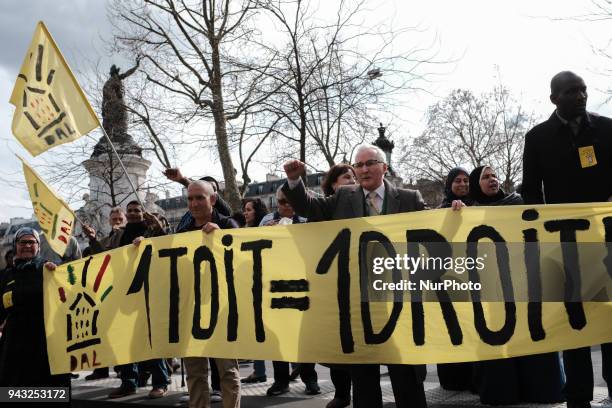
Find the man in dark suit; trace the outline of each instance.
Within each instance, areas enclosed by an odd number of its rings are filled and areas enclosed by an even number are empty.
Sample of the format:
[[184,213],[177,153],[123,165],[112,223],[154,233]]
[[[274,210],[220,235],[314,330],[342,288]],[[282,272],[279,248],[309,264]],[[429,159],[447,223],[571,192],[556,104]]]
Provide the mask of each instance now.
[[[305,172],[305,164],[297,160],[290,160],[283,165],[288,180],[283,187],[283,192],[298,215],[319,220],[334,220],[424,210],[426,207],[419,190],[397,189],[383,179],[387,169],[384,152],[374,145],[360,145],[356,151],[354,168],[359,184],[340,187],[332,197],[313,197],[307,193],[300,177]],[[418,408],[427,406],[424,392],[425,366],[403,365],[388,365],[397,408],[410,407]],[[354,389],[355,406],[371,408],[382,408],[382,397],[380,383],[379,364],[354,364],[350,368]]]
[[[587,203],[592,202],[612,201],[612,119],[585,111],[588,97],[586,84],[581,77],[570,71],[563,71],[553,77],[550,85],[551,91],[550,100],[557,107],[548,120],[537,125],[526,134],[523,158],[523,174],[522,195],[526,204]],[[602,362],[602,374],[607,383],[609,397],[597,405],[592,405],[594,381],[590,348],[586,347],[564,351],[563,356],[566,379],[564,390],[568,408],[612,407],[612,343],[601,344]]]

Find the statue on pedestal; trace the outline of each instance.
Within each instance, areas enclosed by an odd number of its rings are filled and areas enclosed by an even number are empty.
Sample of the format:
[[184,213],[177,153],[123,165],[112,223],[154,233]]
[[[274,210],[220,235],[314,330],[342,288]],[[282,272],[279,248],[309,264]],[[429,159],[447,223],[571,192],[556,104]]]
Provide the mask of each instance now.
[[[102,112],[102,124],[104,129],[119,153],[142,156],[142,149],[138,147],[127,131],[128,123],[128,110],[124,100],[125,92],[123,80],[133,74],[139,66],[140,62],[140,57],[136,61],[136,65],[124,73],[120,73],[120,69],[116,65],[112,65],[109,73],[110,77],[105,83],[103,87]],[[95,147],[91,157],[95,157],[107,152],[108,142],[105,137],[102,137]]]

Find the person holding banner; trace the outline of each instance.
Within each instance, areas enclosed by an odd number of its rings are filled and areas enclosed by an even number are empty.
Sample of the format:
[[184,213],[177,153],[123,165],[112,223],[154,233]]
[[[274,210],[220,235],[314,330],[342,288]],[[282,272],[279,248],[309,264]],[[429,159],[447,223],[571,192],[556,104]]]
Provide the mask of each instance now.
[[[201,230],[206,234],[218,229],[227,229],[238,228],[237,223],[232,219],[220,214],[214,206],[217,196],[211,184],[205,181],[197,180],[190,183],[187,190],[188,196],[188,206],[191,219],[189,223],[181,225],[175,232],[179,233],[188,231]],[[187,373],[187,383],[189,394],[189,408],[210,408],[210,388],[208,382],[208,357],[185,357],[184,362]],[[240,380],[238,360],[234,359],[215,358],[216,365],[219,372],[222,394],[223,408],[240,408]]]
[[[453,208],[453,210],[459,210],[464,206],[470,206],[474,204],[469,194],[469,187],[470,183],[469,176],[470,173],[463,167],[456,167],[450,170],[446,178],[445,187],[445,197],[438,208]],[[473,364],[470,362],[463,363],[457,363],[437,364],[437,373],[441,387],[446,390],[461,391],[472,389]]]
[[17,230],[13,243],[14,265],[6,270],[0,278],[0,323],[5,323],[3,334],[0,338],[0,387],[70,387],[70,378],[69,374],[51,375],[47,352],[43,306],[43,274],[55,270],[56,265],[51,262],[46,262],[40,255],[40,238],[37,231],[27,226]]
[[[143,238],[165,235],[163,228],[158,219],[144,210],[138,201],[132,201],[127,204],[127,225],[116,230],[107,237],[100,241],[97,240],[95,230],[91,227],[85,225],[83,229],[89,239],[91,251],[94,254],[131,244],[138,245]],[[160,398],[166,395],[169,376],[164,359],[154,359],[140,364],[147,367],[151,371],[153,387],[149,394],[149,398]],[[136,393],[139,377],[139,363],[124,364],[118,367],[122,381],[121,385],[109,394],[109,398],[119,398]],[[94,380],[108,372],[98,371],[95,375]]]
[[[318,384],[318,377],[316,372],[314,363],[305,363],[291,364],[294,368],[290,374],[290,362],[284,361],[273,361],[274,375],[274,382],[265,393],[269,396],[277,396],[289,392],[289,381],[299,375],[302,381],[305,385],[305,391],[307,395],[315,395],[320,393],[320,388]],[[280,185],[276,192],[276,197],[278,205],[278,210],[264,216],[260,222],[260,226],[288,225],[306,223],[306,219],[298,216],[285,196]]]
[[[204,176],[198,180],[209,182],[213,188],[216,196],[214,207],[218,213],[228,217],[232,215],[232,210],[228,203],[224,201],[220,194],[218,193],[219,187],[217,180],[210,176]],[[168,168],[163,173],[167,179],[178,183],[187,188],[193,180],[182,175],[182,174],[179,168]],[[183,215],[176,228],[181,230],[191,223],[192,223],[193,217],[189,211]]]
[[[111,230],[107,238],[113,235],[117,231],[126,225],[127,220],[126,219],[125,213],[121,207],[118,206],[111,208],[109,215],[109,223]],[[109,367],[103,367],[101,368],[95,368],[92,373],[86,376],[85,379],[87,381],[93,381],[109,377]],[[91,248],[87,248],[90,255],[91,253]],[[87,256],[85,253],[83,256]]]
[[[351,381],[350,372],[345,365],[335,364],[330,366],[330,377],[334,386],[335,390],[334,398],[326,405],[326,408],[343,408],[350,405],[351,397]],[[322,190],[326,196],[333,196],[338,189],[342,186],[349,185],[354,185],[356,177],[354,169],[348,164],[341,163],[335,165],[330,168],[325,177],[322,184]],[[308,222],[317,222],[318,220],[310,218]]]
[[[481,403],[493,405],[508,405],[523,402],[554,403],[563,401],[562,392],[563,380],[558,352],[484,361],[474,362],[474,381]],[[499,182],[492,167],[485,165],[474,169],[469,177],[469,188],[470,196],[475,205],[491,206],[512,205],[520,205],[524,202],[519,194],[513,193],[507,194],[499,186]]]
[[[523,156],[523,176],[522,193],[527,204],[582,203],[612,201],[612,184],[609,179],[612,172],[612,119],[585,111],[588,97],[586,84],[581,77],[570,71],[558,72],[550,81],[550,101],[557,107],[548,120],[537,125],[526,134]],[[594,381],[590,347],[563,351],[564,368],[567,380],[564,389],[568,408],[589,408],[593,399]],[[612,408],[612,342],[601,346],[603,378],[607,381],[608,396],[600,406],[608,408]]]
[[125,226],[112,229],[108,237],[98,240],[96,236],[96,232],[91,226],[86,226],[82,229],[88,238],[92,254],[99,253],[133,243],[134,239],[141,236],[150,237],[165,235],[164,229],[159,220],[150,214],[145,212],[139,202],[134,200],[127,204],[127,222]]
[[[427,209],[419,190],[397,189],[384,179],[387,168],[384,151],[373,145],[364,144],[357,147],[353,166],[359,183],[358,185],[340,187],[332,197],[313,197],[307,194],[305,187],[300,177],[305,171],[305,164],[298,160],[290,160],[284,163],[284,168],[288,181],[283,185],[282,190],[298,215],[317,220],[333,220],[416,211]],[[427,407],[423,383],[426,373],[425,366],[390,364],[388,367],[397,407]],[[360,407],[375,408],[382,408],[379,365],[375,364],[355,364],[350,366],[354,390],[353,395]]]
[[115,207],[110,210],[109,217],[109,223],[111,227],[111,232],[110,230],[109,236],[113,234],[113,233],[126,225],[127,221],[125,213],[121,207]]
[[450,208],[454,201],[460,200],[464,205],[469,206],[473,204],[473,203],[469,195],[469,172],[462,167],[455,167],[449,171],[446,179],[444,192],[445,196],[442,202],[438,208]]
[[[269,212],[264,202],[259,198],[248,198],[243,200],[242,205],[242,209],[246,224],[245,223],[245,228],[256,227],[260,225],[261,221]],[[267,378],[266,374],[265,361],[259,360],[253,360],[253,372],[246,377],[241,379],[241,383],[251,384],[252,383],[266,382]]]

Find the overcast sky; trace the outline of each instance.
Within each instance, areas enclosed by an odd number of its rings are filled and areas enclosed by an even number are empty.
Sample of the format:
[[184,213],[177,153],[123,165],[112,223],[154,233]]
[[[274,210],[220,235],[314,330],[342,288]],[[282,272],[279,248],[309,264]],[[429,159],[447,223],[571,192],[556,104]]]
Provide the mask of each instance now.
[[[551,0],[514,0],[510,1],[468,0],[463,1],[449,0],[408,1],[404,0],[374,0],[372,20],[400,26],[419,25],[440,39],[440,57],[460,58],[447,74],[428,86],[428,94],[415,95],[410,104],[411,108],[403,114],[409,126],[395,131],[393,137],[413,137],[422,130],[424,110],[456,87],[470,89],[478,93],[490,90],[496,83],[497,65],[503,82],[526,107],[545,118],[554,110],[548,99],[550,77],[559,71],[569,69],[581,74],[589,87],[589,109],[612,117],[612,109],[604,103],[604,91],[611,79],[600,74],[611,63],[593,54],[591,47],[604,47],[612,38],[612,22],[584,22],[553,19],[587,14],[594,9],[590,0],[563,2]],[[31,162],[36,163],[12,136],[10,126],[13,110],[8,101],[14,82],[37,21],[44,20],[73,70],[85,69],[81,61],[100,59],[105,72],[113,61],[121,64],[121,58],[106,55],[101,38],[109,38],[111,34],[106,14],[107,0],[65,0],[54,2],[39,0],[3,0],[0,18],[0,39],[3,46],[0,55],[0,192],[0,222],[16,216],[30,217],[31,205],[24,185],[20,165],[12,153],[18,153]],[[187,174],[204,174],[221,175],[220,164],[208,160],[205,168],[201,168],[203,160],[193,160],[181,163]],[[260,181],[264,177],[265,169],[261,167],[255,175]]]

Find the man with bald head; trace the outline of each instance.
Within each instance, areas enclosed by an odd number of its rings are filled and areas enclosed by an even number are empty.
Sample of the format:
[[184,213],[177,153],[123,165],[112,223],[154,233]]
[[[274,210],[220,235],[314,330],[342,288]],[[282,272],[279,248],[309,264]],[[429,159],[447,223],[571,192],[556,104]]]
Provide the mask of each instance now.
[[[192,217],[188,223],[183,224],[177,228],[177,233],[196,230],[201,230],[205,233],[210,233],[215,230],[224,229],[238,228],[238,224],[233,219],[220,214],[214,206],[217,196],[211,184],[206,181],[199,180],[190,182],[187,189],[188,207]],[[210,408],[210,389],[208,381],[208,357],[185,357],[184,361],[187,374],[187,383],[189,394],[189,408]],[[214,358],[219,373],[223,404],[223,408],[240,408],[240,381],[238,361],[234,359]]]
[[[585,82],[581,77],[570,71],[563,71],[553,77],[550,84],[551,91],[550,98],[556,109],[548,120],[537,125],[526,134],[523,158],[523,174],[522,195],[526,204],[580,203],[610,201],[612,196],[612,119],[586,111],[587,89]],[[568,408],[588,408],[593,397],[594,380],[591,360],[590,347],[564,351],[563,355],[566,380],[564,391]],[[612,408],[610,397],[612,393],[612,343],[601,345],[603,378],[607,381],[609,397],[598,406]]]

